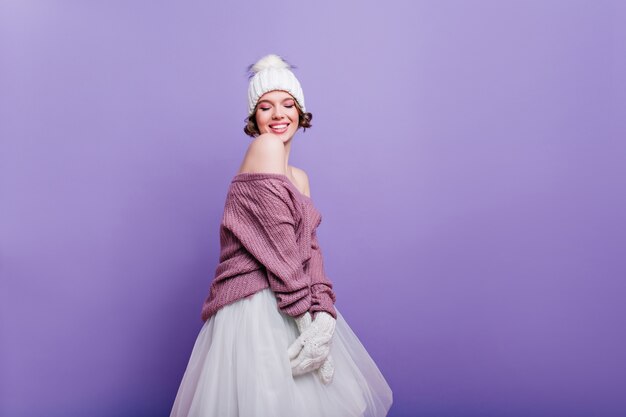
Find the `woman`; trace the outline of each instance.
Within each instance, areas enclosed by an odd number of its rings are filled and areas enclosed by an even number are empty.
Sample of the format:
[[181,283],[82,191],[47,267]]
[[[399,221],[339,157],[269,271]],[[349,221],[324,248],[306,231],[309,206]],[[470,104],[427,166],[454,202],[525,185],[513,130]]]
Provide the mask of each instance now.
[[258,416],[277,417],[338,416],[385,416],[392,402],[392,392],[375,364],[335,306],[336,296],[331,282],[324,272],[322,253],[315,233],[322,217],[311,200],[307,174],[303,171],[287,164],[293,137],[298,129],[311,127],[311,113],[306,112],[302,89],[290,66],[277,55],[268,55],[252,66],[248,92],[249,114],[244,132],[255,138],[249,146],[243,161],[229,188],[220,229],[221,253],[215,276],[202,309],[203,326],[197,338],[175,400],[170,416],[236,417]]

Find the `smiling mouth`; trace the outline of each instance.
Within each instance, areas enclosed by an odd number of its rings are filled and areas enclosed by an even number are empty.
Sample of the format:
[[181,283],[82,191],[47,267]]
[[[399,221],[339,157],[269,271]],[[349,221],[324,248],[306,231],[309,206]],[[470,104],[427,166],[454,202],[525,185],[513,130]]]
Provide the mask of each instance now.
[[285,124],[281,124],[269,125],[270,129],[276,132],[280,132],[283,133],[287,128],[289,124],[287,123],[283,123]]

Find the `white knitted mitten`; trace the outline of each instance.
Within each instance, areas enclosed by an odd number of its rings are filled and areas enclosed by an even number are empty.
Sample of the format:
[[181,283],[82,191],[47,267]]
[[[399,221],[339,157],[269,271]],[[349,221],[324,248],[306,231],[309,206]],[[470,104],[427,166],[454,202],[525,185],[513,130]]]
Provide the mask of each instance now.
[[333,378],[335,369],[333,362],[332,356],[330,353],[320,367],[316,371],[321,381],[326,385],[330,384]]
[[309,311],[299,317],[295,318],[296,323],[301,334],[293,343],[289,348],[288,352],[292,368],[292,373],[294,376],[317,370],[318,375],[324,384],[329,384],[332,380],[334,369],[332,358],[330,355],[330,347],[333,333],[335,328],[336,320],[328,313],[321,311],[316,314],[315,320],[312,320]]
[[[334,365],[332,356],[330,352],[320,367],[316,370],[319,377],[322,382],[327,385],[331,383],[334,375]],[[312,321],[311,313],[307,312],[299,317],[295,318],[296,323],[300,333],[303,333],[310,325]],[[332,340],[328,343],[332,345]]]
[[309,327],[312,322],[312,315],[307,310],[307,312],[298,317],[294,317],[297,326],[300,333],[301,334]]
[[[322,382],[326,385],[331,384],[333,377],[335,371],[332,356],[330,352],[320,367],[316,370],[317,374]],[[332,344],[332,337],[330,342],[329,340],[329,348]]]

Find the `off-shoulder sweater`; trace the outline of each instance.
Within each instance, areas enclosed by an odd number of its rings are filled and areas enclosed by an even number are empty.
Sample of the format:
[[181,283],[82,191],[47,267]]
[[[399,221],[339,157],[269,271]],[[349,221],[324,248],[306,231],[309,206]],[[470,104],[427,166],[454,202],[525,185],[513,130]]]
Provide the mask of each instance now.
[[287,315],[296,317],[308,311],[314,316],[317,311],[325,311],[337,318],[334,306],[336,299],[331,282],[325,273],[322,254],[315,231],[323,218],[309,197],[301,193],[286,175],[274,173],[249,172],[236,174],[229,185],[220,228],[220,255],[214,278],[210,286],[209,293],[202,306],[201,318],[204,322],[224,306],[269,287],[275,294],[278,308]]

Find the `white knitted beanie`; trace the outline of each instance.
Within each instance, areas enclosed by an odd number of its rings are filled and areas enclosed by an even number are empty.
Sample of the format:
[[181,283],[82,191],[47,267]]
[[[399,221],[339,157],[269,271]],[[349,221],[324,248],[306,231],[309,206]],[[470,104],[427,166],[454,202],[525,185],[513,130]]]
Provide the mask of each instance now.
[[291,70],[291,66],[279,56],[274,54],[270,54],[260,59],[254,64],[250,66],[249,71],[253,74],[250,80],[248,92],[249,116],[253,113],[256,105],[260,97],[267,92],[277,90],[285,91],[291,94],[298,103],[303,112],[305,111],[304,95],[300,83]]

